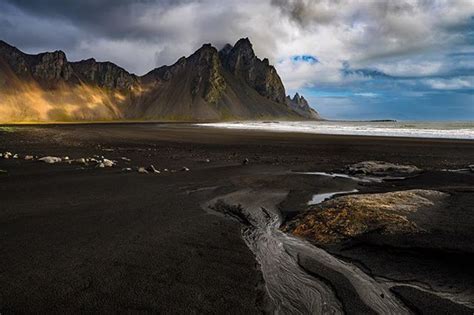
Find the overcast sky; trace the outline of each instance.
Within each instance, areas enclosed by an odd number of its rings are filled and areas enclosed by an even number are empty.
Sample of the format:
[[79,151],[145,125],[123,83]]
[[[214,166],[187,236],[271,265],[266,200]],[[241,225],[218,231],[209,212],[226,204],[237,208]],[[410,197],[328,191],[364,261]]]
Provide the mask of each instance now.
[[276,67],[289,93],[300,92],[310,100],[311,105],[328,118],[347,119],[374,119],[379,118],[440,120],[445,119],[474,120],[474,0],[287,0],[14,0],[0,0],[0,38],[29,53],[60,49],[66,52],[69,60],[77,60],[93,57],[101,61],[109,60],[134,73],[143,74],[158,66],[175,62],[180,56],[189,55],[204,43],[210,42],[219,48],[228,42],[233,43],[242,37],[249,37],[259,57],[268,57]]

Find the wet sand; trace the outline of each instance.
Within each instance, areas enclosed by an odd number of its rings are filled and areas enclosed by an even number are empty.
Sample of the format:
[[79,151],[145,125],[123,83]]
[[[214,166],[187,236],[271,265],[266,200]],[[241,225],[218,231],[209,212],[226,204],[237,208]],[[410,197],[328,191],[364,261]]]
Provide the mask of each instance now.
[[[427,227],[439,226],[438,232],[415,240],[397,239],[381,240],[370,236],[346,247],[325,249],[339,259],[352,263],[372,277],[400,283],[423,283],[424,287],[444,292],[444,298],[460,297],[460,303],[469,304],[474,286],[472,270],[468,267],[473,260],[474,227],[474,176],[470,173],[453,173],[440,170],[463,168],[473,163],[474,145],[473,141],[425,139],[312,135],[198,128],[185,124],[87,124],[81,125],[18,126],[11,132],[0,132],[0,152],[9,151],[23,155],[83,157],[101,155],[118,161],[119,166],[102,169],[74,164],[48,164],[20,159],[0,160],[0,168],[8,173],[0,175],[0,253],[3,261],[0,270],[0,313],[30,312],[137,311],[172,313],[259,313],[275,309],[264,285],[261,269],[254,255],[242,238],[240,222],[204,211],[202,204],[216,197],[244,189],[282,191],[287,195],[277,207],[284,219],[302,211],[314,194],[357,189],[361,192],[381,192],[414,188],[435,189],[449,193],[452,197],[449,206],[430,214],[420,213],[417,219]],[[380,183],[360,183],[343,178],[295,175],[297,171],[331,172],[365,159],[417,165],[426,172],[413,179]],[[355,298],[353,306],[349,305],[354,290],[341,289],[345,281],[339,273],[325,273],[338,275],[325,280],[329,288],[340,286],[335,295],[347,311],[368,308],[367,304]],[[163,171],[159,175],[120,171],[125,167],[149,166],[151,164]],[[424,302],[419,305],[440,305],[449,309],[449,303],[438,303],[428,294],[410,294],[411,298]],[[309,274],[323,268],[305,256],[298,261]],[[429,277],[433,270],[442,270],[438,283]],[[409,309],[416,303],[399,298],[399,302]],[[402,264],[386,264],[401,256]],[[419,255],[408,255],[407,250],[416,251]],[[241,165],[244,158],[249,160],[248,165]],[[190,171],[180,171],[185,165]]]

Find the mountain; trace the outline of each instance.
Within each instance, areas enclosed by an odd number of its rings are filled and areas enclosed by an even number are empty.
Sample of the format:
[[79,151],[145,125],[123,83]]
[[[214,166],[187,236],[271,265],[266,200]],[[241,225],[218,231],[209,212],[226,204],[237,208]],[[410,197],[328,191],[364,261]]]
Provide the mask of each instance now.
[[277,72],[267,59],[261,60],[256,56],[249,39],[241,39],[233,46],[229,44],[219,51],[208,43],[204,45],[189,57],[182,57],[173,65],[159,67],[142,76],[137,76],[110,62],[97,62],[94,58],[70,63],[63,51],[48,52],[35,55],[27,54],[0,40],[0,122],[41,121],[155,120],[215,121],[237,119],[247,120],[256,119],[319,119],[319,115],[311,109],[304,98],[298,95],[291,99],[285,96],[285,89]]
[[320,120],[322,119],[318,112],[313,109],[309,106],[309,104],[305,98],[297,93],[296,93],[292,99],[289,95],[286,98],[286,102],[289,107],[300,115],[304,117],[309,119]]

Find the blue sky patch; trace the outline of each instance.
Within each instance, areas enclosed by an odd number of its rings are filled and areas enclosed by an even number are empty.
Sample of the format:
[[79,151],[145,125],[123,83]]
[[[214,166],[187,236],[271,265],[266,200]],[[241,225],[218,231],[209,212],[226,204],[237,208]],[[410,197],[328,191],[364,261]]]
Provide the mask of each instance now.
[[291,60],[294,62],[305,62],[310,64],[314,64],[319,62],[317,58],[315,56],[309,55],[295,55],[291,57]]

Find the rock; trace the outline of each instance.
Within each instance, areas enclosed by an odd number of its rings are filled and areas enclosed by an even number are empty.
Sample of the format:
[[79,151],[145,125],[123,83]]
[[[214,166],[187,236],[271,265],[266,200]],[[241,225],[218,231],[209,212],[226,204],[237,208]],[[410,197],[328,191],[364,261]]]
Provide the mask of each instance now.
[[123,173],[124,172],[128,172],[132,171],[132,168],[122,168]]
[[126,157],[121,157],[121,160],[128,162],[129,162],[131,161],[132,160]]
[[96,165],[98,166],[96,167],[100,168],[104,168],[107,166],[103,163],[100,163]]
[[8,174],[8,171],[0,169],[0,175],[4,175]]
[[7,151],[7,152],[4,153],[3,156],[4,159],[10,159],[8,158],[12,157],[12,153]]
[[307,118],[314,119],[321,119],[320,115],[313,109],[309,106],[309,104],[305,98],[297,93],[296,93],[292,99],[289,95],[286,98],[286,102],[288,106],[289,107],[296,112],[302,116]]
[[160,171],[156,169],[153,165],[151,165],[146,169],[148,172],[155,173],[160,173]]
[[[284,85],[276,70],[266,58],[262,59],[257,57],[248,38],[239,40],[234,46],[228,45],[220,51],[208,44],[204,45],[190,56],[181,58],[173,65],[156,68],[145,75],[139,77],[110,62],[99,62],[92,58],[75,62],[68,61],[64,52],[59,51],[42,53],[35,55],[27,54],[0,40],[0,58],[2,62],[2,71],[1,90],[14,93],[18,87],[28,86],[30,80],[34,80],[40,92],[45,94],[44,102],[55,109],[48,114],[49,120],[65,119],[73,121],[83,119],[84,112],[98,120],[117,120],[127,118],[129,107],[136,103],[136,92],[143,94],[139,103],[134,106],[134,119],[157,119],[162,108],[169,116],[185,117],[195,120],[203,120],[213,117],[218,119],[239,118],[247,119],[263,117],[284,118],[300,118],[304,117],[287,105]],[[87,99],[96,98],[97,89],[104,91],[123,106],[110,106],[108,102],[102,101],[90,108],[79,98],[71,98],[66,105],[58,90],[73,94],[76,88],[81,86],[94,87],[82,90],[82,96]],[[33,112],[37,111],[35,102],[28,102],[27,93],[15,93],[15,104],[23,103],[24,107],[19,116],[11,114],[7,117],[2,117],[4,121],[24,120]],[[96,148],[111,152],[115,149],[97,144]],[[8,107],[4,111],[13,113],[16,108],[8,103]],[[73,111],[68,110],[66,106],[78,107]],[[15,84],[2,84],[15,81]],[[179,106],[185,103],[189,106]]]
[[47,157],[43,157],[37,160],[44,162],[48,164],[52,164],[59,163],[61,162],[61,158],[57,157],[49,156],[45,156]]
[[35,158],[31,155],[27,155],[23,158],[26,160],[32,160]]
[[281,80],[274,67],[269,64],[268,59],[260,60],[255,54],[251,43],[248,38],[241,38],[233,47],[230,45],[226,45],[225,49],[220,51],[220,56],[223,66],[235,76],[245,81],[248,85],[256,90],[262,96],[275,102],[284,104],[286,100],[285,89]]
[[115,165],[114,161],[107,159],[103,159],[102,164],[104,164],[105,167],[113,167]]
[[473,165],[469,165],[468,167],[471,172],[474,172],[474,163]]
[[19,158],[18,154],[14,154],[12,158],[14,159],[18,159]]
[[347,169],[348,173],[353,174],[360,174],[378,176],[407,176],[416,174],[421,172],[421,169],[415,166],[411,165],[403,165],[397,164],[381,161],[366,161],[358,163],[348,166]]
[[139,173],[143,173],[148,174],[148,171],[144,168],[146,167],[139,167],[138,170]]
[[162,171],[166,172],[170,171],[166,168]]
[[242,165],[246,165],[249,164],[249,160],[250,159],[246,158],[242,161]]
[[184,167],[180,170],[182,171],[186,171],[184,172],[190,171],[190,169],[186,167]]
[[68,161],[71,159],[67,156],[66,156],[64,157],[63,158],[64,161]]
[[206,163],[210,163],[210,159],[206,159],[205,161]]
[[307,239],[319,245],[329,245],[339,243],[369,233],[396,234],[417,233],[421,231],[416,224],[408,219],[408,215],[417,211],[422,208],[429,208],[446,199],[448,194],[432,190],[408,190],[383,193],[348,195],[334,198],[324,202],[313,209],[297,216],[284,226],[283,230]]
[[87,163],[86,159],[84,158],[81,158],[73,160],[73,162],[80,164],[86,165]]

